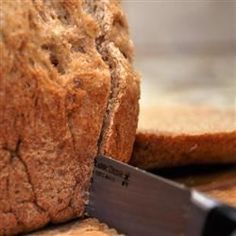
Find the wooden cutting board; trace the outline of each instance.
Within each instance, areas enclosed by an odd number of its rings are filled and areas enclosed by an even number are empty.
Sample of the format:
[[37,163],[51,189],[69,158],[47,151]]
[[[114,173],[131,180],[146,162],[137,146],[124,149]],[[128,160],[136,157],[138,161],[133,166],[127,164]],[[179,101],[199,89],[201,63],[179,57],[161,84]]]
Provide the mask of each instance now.
[[174,168],[165,169],[154,171],[157,174],[170,179],[186,185],[189,187],[194,188],[216,199],[236,207],[236,165],[229,165],[201,166],[190,166]]

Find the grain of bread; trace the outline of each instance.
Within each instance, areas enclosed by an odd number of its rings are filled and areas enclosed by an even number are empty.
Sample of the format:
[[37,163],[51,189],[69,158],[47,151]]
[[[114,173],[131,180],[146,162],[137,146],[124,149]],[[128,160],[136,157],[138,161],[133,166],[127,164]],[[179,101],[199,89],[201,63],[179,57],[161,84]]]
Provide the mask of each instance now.
[[127,24],[119,2],[103,0],[96,1],[76,0],[2,0],[0,6],[0,50],[1,54],[0,75],[0,235],[18,234],[39,228],[50,222],[54,223],[63,222],[69,219],[81,216],[83,213],[95,156],[99,153],[106,154],[123,161],[128,161],[130,157],[135,134],[138,113],[139,79],[132,67],[132,45],[128,37]]
[[138,130],[136,137],[131,163],[136,166],[147,169],[187,165],[192,164],[212,164],[236,162],[236,114],[234,109],[221,109],[201,107],[181,106],[173,107],[159,107],[145,108],[141,110],[140,119]]

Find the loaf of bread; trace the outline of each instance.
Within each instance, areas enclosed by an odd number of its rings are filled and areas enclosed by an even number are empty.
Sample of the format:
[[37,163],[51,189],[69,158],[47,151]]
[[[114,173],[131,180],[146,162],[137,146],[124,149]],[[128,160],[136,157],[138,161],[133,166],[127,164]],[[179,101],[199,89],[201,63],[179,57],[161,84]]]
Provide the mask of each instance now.
[[119,1],[113,0],[2,0],[0,6],[0,50],[1,54],[0,75],[0,235],[7,235],[30,231],[41,227],[50,222],[55,223],[62,222],[83,215],[85,203],[88,198],[87,192],[93,167],[94,159],[97,154],[105,154],[123,161],[127,162],[130,157],[135,136],[138,115],[139,79],[132,67],[132,44],[129,39],[127,23]]
[[138,132],[137,133],[131,163],[134,165],[145,169],[177,166],[195,164],[227,163],[236,162],[236,114],[234,109],[222,109],[198,107],[174,106],[176,107],[159,107],[145,108],[141,110]]

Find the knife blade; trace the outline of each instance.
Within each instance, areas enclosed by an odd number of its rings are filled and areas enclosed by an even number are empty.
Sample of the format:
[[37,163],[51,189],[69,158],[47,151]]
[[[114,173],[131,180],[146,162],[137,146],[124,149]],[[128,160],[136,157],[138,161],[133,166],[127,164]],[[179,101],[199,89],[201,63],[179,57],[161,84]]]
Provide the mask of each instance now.
[[[95,162],[95,166],[92,179],[88,204],[86,207],[86,211],[89,216],[95,217],[120,231],[124,234],[129,236],[156,235],[166,236],[183,235],[189,235],[193,236],[206,235],[204,231],[206,227],[206,222],[212,210],[221,205],[220,203],[207,197],[200,193],[191,190],[184,186],[121,162],[115,160],[105,156],[98,156]],[[230,225],[225,224],[233,232],[236,219],[236,215],[235,218],[230,217],[228,223],[233,223]],[[208,225],[207,229],[215,223],[213,218]],[[228,215],[223,214],[223,217],[228,217]],[[229,209],[233,211],[236,209]]]

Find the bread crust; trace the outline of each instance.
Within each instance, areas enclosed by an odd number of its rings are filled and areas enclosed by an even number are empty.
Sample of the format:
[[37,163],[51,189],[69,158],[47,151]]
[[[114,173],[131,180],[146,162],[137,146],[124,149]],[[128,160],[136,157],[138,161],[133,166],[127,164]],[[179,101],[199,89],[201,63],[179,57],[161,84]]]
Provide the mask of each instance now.
[[[87,13],[84,7],[85,0],[53,0],[49,1],[33,0],[20,0],[10,1],[4,0],[0,7],[1,13],[0,49],[1,53],[0,78],[0,235],[7,235],[30,231],[41,227],[49,222],[57,223],[83,215],[94,159],[98,152],[98,147],[103,140],[101,133],[107,108],[112,85],[110,69],[98,50],[97,39],[101,34],[101,28],[100,23]],[[109,139],[104,142],[108,150],[113,149],[115,134],[114,126],[109,124],[109,130],[114,136],[113,142]],[[124,154],[124,150],[117,150],[111,156],[127,160],[130,156],[130,151]],[[131,148],[133,142],[135,130],[133,125],[132,132],[127,132],[127,145]],[[121,117],[126,115],[123,111],[129,105],[121,103]],[[133,117],[136,121],[137,112],[133,112]],[[132,101],[137,107],[138,99]],[[129,82],[136,81],[133,75]],[[117,122],[115,117],[108,122]],[[134,93],[130,91],[124,97]],[[132,70],[127,59],[128,67]],[[122,142],[121,138],[116,142]]]
[[136,136],[133,153],[131,161],[131,164],[141,168],[148,169],[179,166],[194,164],[205,164],[236,163],[236,131],[227,133],[220,133],[196,135],[189,135],[185,134],[177,135],[172,135],[168,133],[162,134],[147,132],[139,132]]
[[194,164],[203,164],[236,163],[236,132],[235,111],[232,109],[224,109],[205,107],[185,107],[180,105],[175,107],[155,108],[149,108],[143,109],[140,119],[139,129],[136,136],[131,162],[134,165],[146,169],[179,166]]

